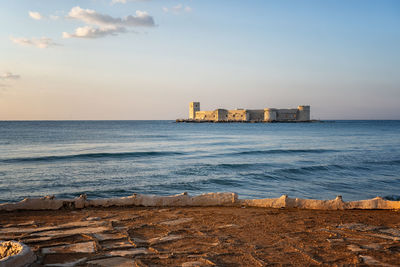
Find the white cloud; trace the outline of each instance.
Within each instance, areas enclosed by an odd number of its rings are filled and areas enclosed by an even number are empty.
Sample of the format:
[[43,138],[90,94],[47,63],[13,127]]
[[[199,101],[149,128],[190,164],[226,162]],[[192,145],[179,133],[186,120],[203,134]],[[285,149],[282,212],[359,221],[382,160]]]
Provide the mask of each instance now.
[[95,38],[102,37],[108,35],[115,35],[118,33],[126,32],[128,27],[155,27],[154,18],[144,11],[136,11],[135,15],[130,15],[124,18],[115,18],[111,16],[104,14],[97,13],[95,10],[83,9],[78,6],[72,8],[68,14],[67,18],[79,20],[88,24],[90,24],[85,26],[77,28],[74,33],[63,32],[63,38]]
[[0,73],[0,81],[3,81],[7,83],[0,83],[0,87],[1,91],[5,91],[9,88],[12,86],[10,85],[12,84],[8,83],[14,80],[18,80],[20,77],[20,75],[14,74],[10,72],[2,72],[4,73]]
[[127,30],[123,27],[106,27],[98,28],[91,26],[86,26],[82,27],[78,27],[75,31],[75,33],[71,33],[63,32],[63,38],[96,38],[103,37],[107,35],[115,35],[118,33],[124,32]]
[[111,3],[112,5],[117,4],[125,4],[129,2],[139,2],[150,1],[148,0],[112,0]]
[[20,78],[20,75],[17,75],[10,72],[5,72],[1,74],[0,75],[0,80],[15,80]]
[[51,15],[48,17],[52,20],[58,20],[59,18],[59,16],[55,15]]
[[127,0],[112,0],[111,3],[112,4],[118,4],[116,3],[126,4],[127,2]]
[[46,48],[54,46],[58,46],[60,44],[54,43],[52,39],[47,37],[35,38],[30,38],[32,39],[26,38],[18,38],[10,37],[11,41],[12,41],[17,44],[24,46],[35,46],[39,48]]
[[125,26],[130,27],[141,26],[145,26],[150,27],[155,26],[153,18],[147,12],[143,11],[136,11],[136,15],[130,15],[124,18],[114,18],[108,15],[97,13],[96,11],[88,9],[83,9],[78,6],[73,8],[72,8],[68,15],[69,18],[80,20],[89,24],[100,26]]
[[33,19],[37,20],[41,20],[43,18],[41,14],[39,12],[29,11],[29,16]]
[[39,13],[40,12],[29,11],[29,16],[33,19],[37,20],[41,20],[46,19],[55,20],[59,19],[59,16],[55,15],[53,15],[45,16]]
[[175,14],[178,14],[184,12],[191,12],[192,10],[193,9],[189,6],[183,6],[181,3],[170,8],[166,7],[164,7],[162,8],[165,13],[171,12]]

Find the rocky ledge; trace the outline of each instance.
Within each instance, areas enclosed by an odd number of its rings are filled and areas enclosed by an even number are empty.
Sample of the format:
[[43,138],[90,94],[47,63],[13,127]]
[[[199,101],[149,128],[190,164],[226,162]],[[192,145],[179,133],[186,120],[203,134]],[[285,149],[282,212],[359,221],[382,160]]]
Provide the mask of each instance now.
[[400,209],[400,201],[395,201],[385,200],[380,197],[367,200],[353,201],[345,202],[340,195],[332,200],[319,200],[309,199],[291,198],[284,194],[279,198],[253,199],[239,199],[237,193],[227,193],[209,193],[196,196],[191,196],[186,193],[170,196],[161,196],[134,194],[130,196],[118,198],[97,199],[89,200],[86,195],[82,195],[74,199],[57,199],[53,196],[48,196],[41,198],[28,198],[16,203],[4,203],[0,204],[0,210],[8,211],[21,210],[57,210],[62,208],[73,209],[79,209],[91,207],[108,207],[115,206],[119,207],[132,206],[157,207],[188,207],[207,206],[254,207],[277,208],[291,208],[308,209],[331,210],[364,209],[384,209],[393,210]]

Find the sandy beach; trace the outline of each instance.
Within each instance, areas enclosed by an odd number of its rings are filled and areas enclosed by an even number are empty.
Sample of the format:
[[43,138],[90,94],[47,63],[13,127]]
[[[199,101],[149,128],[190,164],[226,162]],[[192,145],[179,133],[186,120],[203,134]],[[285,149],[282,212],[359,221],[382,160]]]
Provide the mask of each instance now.
[[18,240],[30,246],[37,256],[37,260],[33,266],[217,266],[261,266],[290,265],[299,266],[322,265],[328,266],[359,265],[399,266],[400,252],[400,215],[399,211],[381,210],[338,210],[334,211],[245,207],[173,207],[169,208],[145,207],[110,207],[108,208],[87,208],[79,210],[29,211],[0,211],[0,240]]

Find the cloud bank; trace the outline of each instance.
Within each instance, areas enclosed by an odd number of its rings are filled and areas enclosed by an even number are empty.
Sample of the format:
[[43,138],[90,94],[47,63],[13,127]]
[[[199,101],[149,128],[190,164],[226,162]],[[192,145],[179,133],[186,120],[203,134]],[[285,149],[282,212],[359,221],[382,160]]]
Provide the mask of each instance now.
[[18,38],[10,37],[10,40],[15,43],[19,45],[26,46],[34,46],[40,48],[46,48],[56,46],[60,45],[52,41],[52,39],[47,37],[35,38],[30,38],[32,39],[26,38]]
[[105,14],[101,14],[93,10],[87,9],[83,9],[78,6],[72,8],[68,14],[67,18],[73,19],[84,22],[89,25],[81,27],[76,28],[74,33],[63,32],[63,38],[96,38],[103,37],[107,35],[116,35],[119,33],[127,32],[128,28],[135,27],[155,27],[154,18],[144,11],[136,11],[135,15],[130,15],[124,18],[115,18],[111,16]]

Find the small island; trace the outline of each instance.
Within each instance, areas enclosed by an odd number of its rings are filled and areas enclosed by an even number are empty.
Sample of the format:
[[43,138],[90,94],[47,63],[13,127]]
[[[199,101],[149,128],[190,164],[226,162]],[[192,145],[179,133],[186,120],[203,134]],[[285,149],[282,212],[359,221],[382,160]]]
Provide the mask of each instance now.
[[200,111],[200,102],[190,102],[189,107],[189,119],[177,119],[176,122],[247,122],[269,122],[267,123],[276,122],[313,122],[310,118],[310,105],[301,105],[296,108],[286,109],[269,108],[259,109],[237,109],[233,110],[221,109],[217,109],[213,111]]

